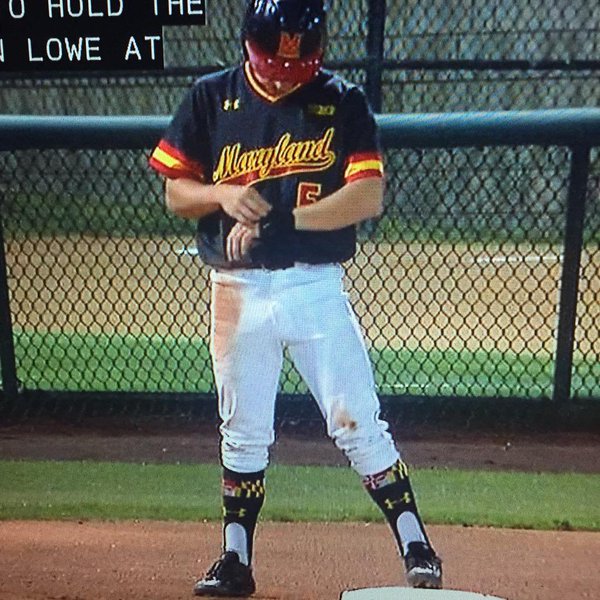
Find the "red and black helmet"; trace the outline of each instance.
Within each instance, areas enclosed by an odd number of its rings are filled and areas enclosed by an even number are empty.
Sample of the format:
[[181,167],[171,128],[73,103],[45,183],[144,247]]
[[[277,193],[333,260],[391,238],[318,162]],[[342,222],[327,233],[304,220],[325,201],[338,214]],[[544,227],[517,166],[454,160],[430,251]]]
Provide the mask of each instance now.
[[292,83],[306,83],[316,76],[321,69],[326,40],[326,8],[323,0],[249,0],[247,6],[242,29],[242,42],[246,42],[244,51],[254,70],[258,75],[272,81],[284,81]]

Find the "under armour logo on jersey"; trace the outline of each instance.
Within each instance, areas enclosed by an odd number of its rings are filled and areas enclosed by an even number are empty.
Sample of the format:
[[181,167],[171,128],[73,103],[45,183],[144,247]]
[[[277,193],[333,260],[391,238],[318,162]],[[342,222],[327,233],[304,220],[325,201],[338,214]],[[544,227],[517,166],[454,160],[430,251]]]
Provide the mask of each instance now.
[[233,100],[227,99],[225,99],[222,106],[224,111],[235,111],[239,110],[240,106],[240,100],[241,99],[237,98]]
[[300,47],[302,39],[302,34],[298,33],[290,34],[286,32],[282,32],[280,35],[280,40],[277,55],[283,58],[297,59],[300,58]]

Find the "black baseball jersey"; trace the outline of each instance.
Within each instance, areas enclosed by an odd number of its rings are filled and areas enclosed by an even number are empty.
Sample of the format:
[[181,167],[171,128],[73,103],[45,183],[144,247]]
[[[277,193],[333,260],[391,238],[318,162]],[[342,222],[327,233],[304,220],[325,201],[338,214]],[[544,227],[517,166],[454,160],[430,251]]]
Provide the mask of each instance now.
[[[201,77],[188,92],[150,159],[150,165],[165,176],[173,178],[184,177],[211,184],[253,185],[264,199],[279,210],[292,211],[294,207],[318,201],[348,183],[364,177],[381,177],[384,171],[374,118],[362,90],[330,72],[324,70],[313,80],[278,99],[268,95],[255,80],[247,64]],[[199,254],[205,263],[218,267],[250,267],[283,268],[298,262],[314,264],[345,261],[354,255],[356,242],[355,226],[333,231],[292,231],[286,240],[256,240],[248,254],[241,262],[227,261],[224,250],[226,237],[236,222],[220,210],[198,220],[197,241]]]

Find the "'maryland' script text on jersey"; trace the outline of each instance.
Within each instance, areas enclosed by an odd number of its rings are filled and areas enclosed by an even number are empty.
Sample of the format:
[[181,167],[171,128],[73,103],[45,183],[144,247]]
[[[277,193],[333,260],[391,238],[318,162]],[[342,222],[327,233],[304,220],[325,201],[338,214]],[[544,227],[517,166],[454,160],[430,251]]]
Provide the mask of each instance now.
[[241,143],[225,146],[222,150],[215,170],[212,176],[213,183],[247,183],[284,176],[296,173],[320,171],[329,168],[335,161],[335,154],[331,148],[335,129],[328,128],[321,139],[293,141],[290,133],[283,134],[274,146],[243,151]]

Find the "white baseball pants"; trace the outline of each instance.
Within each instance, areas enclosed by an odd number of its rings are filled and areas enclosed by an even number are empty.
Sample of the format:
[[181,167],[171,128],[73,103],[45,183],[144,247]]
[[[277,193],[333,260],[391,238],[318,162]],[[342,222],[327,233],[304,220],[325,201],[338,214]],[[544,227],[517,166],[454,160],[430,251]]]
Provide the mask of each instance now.
[[274,441],[274,421],[275,401],[285,349],[313,395],[326,422],[328,434],[347,457],[355,470],[362,476],[384,471],[400,457],[385,422],[379,418],[380,405],[376,395],[372,368],[358,323],[343,288],[343,268],[338,264],[316,265],[299,264],[291,268],[271,271],[260,269],[224,271],[212,270],[211,351],[221,419],[221,458],[223,466],[237,472],[256,472],[267,468],[270,446]]

